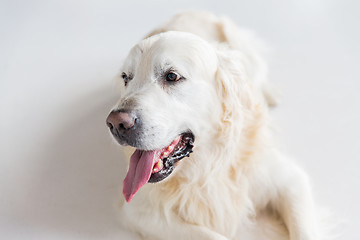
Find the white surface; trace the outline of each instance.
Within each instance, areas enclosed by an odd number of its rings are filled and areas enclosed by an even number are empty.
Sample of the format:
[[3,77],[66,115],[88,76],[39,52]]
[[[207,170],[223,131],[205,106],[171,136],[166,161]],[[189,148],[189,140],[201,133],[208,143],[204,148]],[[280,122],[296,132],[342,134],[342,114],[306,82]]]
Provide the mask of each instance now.
[[117,145],[113,145],[105,125],[105,117],[117,97],[112,79],[131,46],[154,27],[170,17],[174,13],[184,9],[204,9],[231,17],[236,23],[254,30],[274,48],[269,57],[270,78],[283,92],[282,102],[273,113],[275,124],[279,130],[278,138],[282,149],[295,158],[307,171],[313,181],[315,196],[320,205],[329,206],[339,218],[346,219],[347,223],[337,229],[344,233],[339,239],[358,239],[360,193],[359,160],[360,85],[359,72],[360,62],[359,3],[355,1],[312,0],[294,1],[174,1],[9,1],[1,0],[0,5],[0,202],[0,239],[136,239],[133,235],[118,229],[114,209],[116,198],[120,192],[124,168]]

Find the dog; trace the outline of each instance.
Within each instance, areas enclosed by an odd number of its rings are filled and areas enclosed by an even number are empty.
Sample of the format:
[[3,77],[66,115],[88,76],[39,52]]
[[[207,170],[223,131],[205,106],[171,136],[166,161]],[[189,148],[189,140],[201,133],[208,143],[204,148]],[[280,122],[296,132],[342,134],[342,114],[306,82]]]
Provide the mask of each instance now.
[[129,152],[129,168],[123,183],[123,194],[126,201],[121,201],[121,221],[125,227],[140,234],[145,239],[223,240],[238,239],[270,239],[311,240],[320,239],[315,208],[307,175],[287,157],[280,153],[272,143],[268,117],[269,110],[277,101],[267,82],[267,66],[260,54],[261,44],[252,33],[239,28],[227,18],[219,18],[206,12],[187,12],[179,14],[152,32],[132,48],[119,73],[120,98],[108,116],[106,122],[115,140]]

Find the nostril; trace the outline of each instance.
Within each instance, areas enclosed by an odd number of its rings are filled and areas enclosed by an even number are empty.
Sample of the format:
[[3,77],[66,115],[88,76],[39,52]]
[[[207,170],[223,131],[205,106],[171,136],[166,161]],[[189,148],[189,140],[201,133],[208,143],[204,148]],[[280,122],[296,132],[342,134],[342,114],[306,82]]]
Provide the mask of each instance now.
[[111,130],[115,127],[111,124],[113,123],[108,122],[106,123],[110,130]]
[[134,121],[133,127],[137,125],[139,122],[139,118],[135,118]]

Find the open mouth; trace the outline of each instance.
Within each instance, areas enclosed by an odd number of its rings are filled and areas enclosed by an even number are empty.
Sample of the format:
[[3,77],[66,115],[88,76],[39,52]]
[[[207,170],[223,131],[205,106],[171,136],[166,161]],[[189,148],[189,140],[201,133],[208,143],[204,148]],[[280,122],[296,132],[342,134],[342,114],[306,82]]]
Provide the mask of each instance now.
[[178,161],[185,157],[188,157],[192,151],[194,141],[194,137],[192,133],[186,133],[179,135],[168,147],[161,149],[163,150],[160,156],[156,161],[152,170],[152,173],[148,182],[155,183],[153,182],[158,182],[164,179],[170,175],[174,169]]
[[130,164],[128,172],[124,180],[123,187],[123,193],[127,202],[130,202],[136,193],[142,186],[148,182],[153,183],[158,182],[163,180],[171,174],[180,160],[185,157],[188,157],[192,151],[194,142],[194,135],[190,132],[186,132],[176,137],[171,144],[161,149],[146,151],[137,149],[130,158]]

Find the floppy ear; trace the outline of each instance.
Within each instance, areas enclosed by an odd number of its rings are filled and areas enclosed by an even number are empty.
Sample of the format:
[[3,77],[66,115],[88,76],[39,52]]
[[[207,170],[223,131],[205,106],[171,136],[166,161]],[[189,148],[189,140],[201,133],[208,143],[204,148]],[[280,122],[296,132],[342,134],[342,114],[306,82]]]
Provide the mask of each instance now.
[[[226,144],[230,142],[239,141],[250,138],[253,133],[252,131],[260,126],[264,108],[263,109],[264,102],[261,100],[259,91],[253,87],[246,70],[246,58],[237,51],[234,51],[221,47],[217,50],[218,62],[218,68],[216,74],[217,94],[222,106],[222,114],[218,137],[220,142]],[[238,146],[236,143],[231,145],[235,148]]]
[[[223,111],[218,129],[217,140],[217,145],[220,149],[218,151],[226,154],[226,157],[222,156],[225,161],[219,161],[223,166],[227,164],[233,168],[232,175],[236,180],[241,174],[238,170],[241,164],[249,160],[257,148],[261,147],[266,136],[266,132],[264,126],[266,126],[266,113],[267,109],[265,101],[261,96],[261,91],[257,88],[253,87],[246,70],[246,66],[244,57],[240,55],[240,53],[225,49],[218,49],[217,55],[218,57],[218,68],[216,74],[217,94],[222,106]],[[235,157],[241,161],[230,161]]]
[[225,42],[233,49],[241,50],[245,57],[247,61],[248,75],[252,77],[251,82],[262,92],[261,96],[267,103],[269,107],[275,107],[279,100],[280,95],[276,88],[271,84],[268,83],[267,78],[268,67],[262,55],[266,54],[270,50],[266,43],[257,38],[255,34],[250,31],[245,29],[239,28],[228,18],[224,17],[219,21],[218,26],[219,35],[221,35],[223,39],[223,42]]
[[220,100],[222,104],[223,112],[222,122],[229,123],[236,121],[242,120],[241,113],[244,111],[249,111],[253,106],[253,98],[252,94],[253,90],[248,78],[244,63],[245,59],[238,52],[232,51],[228,49],[222,49],[221,47],[217,50],[218,62],[218,68],[216,74],[217,93]]

